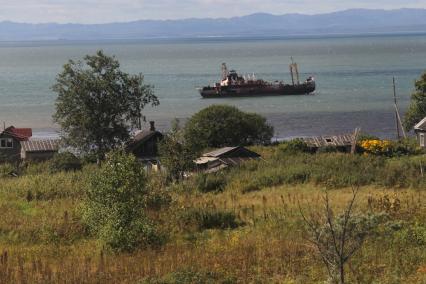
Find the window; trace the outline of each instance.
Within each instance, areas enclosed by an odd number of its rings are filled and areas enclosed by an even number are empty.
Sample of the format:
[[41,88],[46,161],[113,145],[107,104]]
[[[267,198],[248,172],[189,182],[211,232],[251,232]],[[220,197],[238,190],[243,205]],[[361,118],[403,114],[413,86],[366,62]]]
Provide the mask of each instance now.
[[422,147],[426,147],[425,134],[423,133],[421,133],[419,137],[420,139],[419,138],[420,142],[420,146]]
[[13,139],[11,138],[1,138],[0,141],[0,148],[13,148]]

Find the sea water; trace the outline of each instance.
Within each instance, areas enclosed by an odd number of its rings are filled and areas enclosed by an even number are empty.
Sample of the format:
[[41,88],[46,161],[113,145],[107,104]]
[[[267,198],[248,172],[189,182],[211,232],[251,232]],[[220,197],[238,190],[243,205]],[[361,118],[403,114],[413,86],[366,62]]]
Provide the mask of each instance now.
[[[399,106],[402,113],[408,107],[410,95],[414,89],[414,82],[426,68],[426,35],[389,35],[383,36],[332,37],[322,38],[254,38],[166,40],[77,42],[62,41],[50,42],[0,42],[0,122],[21,127],[32,127],[38,136],[52,135],[59,127],[52,122],[56,95],[51,89],[57,75],[69,59],[78,60],[101,49],[108,55],[115,55],[124,71],[131,73],[143,73],[147,84],[153,85],[161,105],[154,108],[148,107],[144,110],[147,120],[155,120],[159,128],[166,129],[172,119],[177,118],[184,120],[199,110],[212,104],[227,104],[236,106],[245,111],[255,112],[264,115],[275,128],[276,138],[282,138],[351,132],[356,127],[361,127],[364,131],[384,137],[395,136],[395,130],[392,77],[396,78],[396,88]],[[215,83],[220,79],[220,67],[223,62],[241,74],[249,74],[269,81],[282,80],[287,83],[291,81],[288,66],[292,58],[298,63],[301,80],[313,75],[317,83],[317,90],[314,95],[298,96],[212,99],[202,99],[195,88]]]

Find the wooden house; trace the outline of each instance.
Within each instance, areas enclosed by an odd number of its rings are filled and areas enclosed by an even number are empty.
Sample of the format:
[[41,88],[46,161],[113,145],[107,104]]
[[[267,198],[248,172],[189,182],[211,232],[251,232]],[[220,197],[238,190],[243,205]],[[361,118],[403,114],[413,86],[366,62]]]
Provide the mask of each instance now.
[[137,133],[126,147],[127,152],[134,154],[138,159],[149,166],[157,167],[159,164],[159,160],[158,145],[164,137],[163,134],[155,129],[155,124],[151,120],[149,129],[141,131]]
[[419,122],[419,123],[414,126],[414,130],[416,134],[420,147],[425,148],[426,148],[426,117]]
[[323,136],[303,138],[302,139],[307,145],[310,148],[315,151],[322,148],[332,147],[344,152],[350,152],[355,139],[355,134],[343,134],[341,135],[335,135]]
[[29,140],[20,142],[21,146],[21,154],[20,156],[22,160],[29,161],[43,161],[51,159],[58,151],[59,147],[59,140]]
[[207,173],[216,172],[224,168],[233,166],[237,166],[246,161],[253,160],[261,159],[261,156],[259,154],[240,146],[241,147],[226,147],[210,152],[204,154],[195,161],[198,171],[202,171]]
[[8,162],[19,161],[21,158],[21,145],[20,143],[24,141],[28,141],[32,135],[32,128],[16,128],[11,126],[4,129],[0,134],[0,162]]

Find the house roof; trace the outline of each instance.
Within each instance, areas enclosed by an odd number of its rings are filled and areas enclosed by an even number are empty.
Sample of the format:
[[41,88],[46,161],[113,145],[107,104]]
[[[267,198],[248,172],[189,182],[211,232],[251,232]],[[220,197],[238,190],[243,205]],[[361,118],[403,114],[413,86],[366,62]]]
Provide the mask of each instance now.
[[219,157],[223,155],[231,152],[241,147],[224,147],[219,149],[203,154],[203,157]]
[[417,130],[421,130],[426,131],[426,117],[422,119],[419,123],[414,126],[414,129]]
[[156,134],[160,133],[158,131],[144,130],[136,134],[134,138],[133,139],[134,142],[140,142],[148,140],[150,138]]
[[31,137],[32,137],[32,129],[30,128],[16,128],[13,126],[11,126],[7,128],[2,132],[8,134],[16,138],[17,139],[22,141],[27,140]]
[[317,147],[315,148],[330,146],[351,146],[354,139],[354,135],[352,134],[341,134],[343,135],[338,135],[322,136],[316,137],[302,138],[303,141],[310,147]]
[[240,157],[244,158],[249,157],[260,157],[260,155],[259,154],[249,150],[247,148],[240,146],[237,147],[225,147],[206,153],[205,153],[201,156],[206,157],[214,157],[218,158],[227,157],[232,154],[233,157]]
[[249,150],[244,147],[238,146],[240,147],[226,147],[215,150],[204,154],[194,162],[198,164],[209,163],[214,161],[219,160],[224,163],[231,165],[233,164],[237,164],[244,160],[251,159],[256,159],[261,156],[259,154]]
[[58,151],[59,147],[59,140],[29,140],[27,141],[22,141],[21,144],[22,149],[26,152],[51,152]]
[[153,137],[157,135],[158,135],[161,137],[164,135],[160,132],[155,130],[154,131],[150,130],[143,130],[136,134],[132,140],[129,143],[127,147],[127,149],[129,149],[131,150],[135,148],[142,143],[146,142],[147,141]]

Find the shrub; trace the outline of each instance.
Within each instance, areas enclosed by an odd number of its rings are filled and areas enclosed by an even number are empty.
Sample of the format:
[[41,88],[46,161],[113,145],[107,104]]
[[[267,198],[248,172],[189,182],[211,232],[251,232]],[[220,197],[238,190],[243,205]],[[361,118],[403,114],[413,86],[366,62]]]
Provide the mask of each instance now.
[[11,172],[13,172],[15,168],[10,164],[0,164],[0,178],[9,177]]
[[280,152],[287,154],[307,153],[308,153],[312,152],[310,148],[308,146],[303,140],[299,139],[293,139],[295,140],[288,141],[281,143],[280,142],[279,148],[278,148]]
[[408,187],[415,187],[420,188],[426,184],[426,178],[422,177],[421,172],[426,173],[426,162],[420,159],[406,158],[399,158],[397,159],[392,159],[388,160],[384,167],[379,170],[378,175],[378,184],[388,187],[397,187],[401,188]]
[[62,152],[64,153],[60,153],[56,154],[50,162],[50,171],[54,173],[56,172],[67,171],[72,171],[81,170],[82,166],[82,164],[79,158],[78,158],[73,154],[69,152]]
[[381,155],[390,156],[392,153],[392,142],[387,140],[384,140],[375,139],[371,140],[364,140],[360,142],[360,146],[365,153],[376,155]]
[[209,208],[196,208],[192,209],[189,209],[184,212],[182,216],[182,220],[185,227],[194,227],[199,230],[214,229],[233,229],[239,226],[240,224],[237,220],[236,214],[230,211],[223,211],[215,209]]
[[199,191],[204,193],[209,192],[222,192],[225,187],[227,182],[226,180],[226,176],[222,173],[216,173],[212,174],[200,174],[196,176],[195,180],[196,186]]
[[215,283],[224,284],[230,284],[237,283],[235,279],[232,277],[209,271],[197,271],[191,268],[191,269],[174,272],[167,275],[159,279],[152,278],[146,279],[141,283],[144,284],[185,284],[189,283],[204,284],[217,284]]
[[153,244],[158,239],[153,225],[144,212],[147,207],[147,198],[149,195],[147,184],[147,178],[143,169],[134,156],[125,154],[120,152],[116,152],[111,154],[99,173],[96,173],[92,176],[83,208],[83,219],[88,226],[91,232],[97,236],[105,245],[115,251],[125,251],[130,252],[143,245]]

